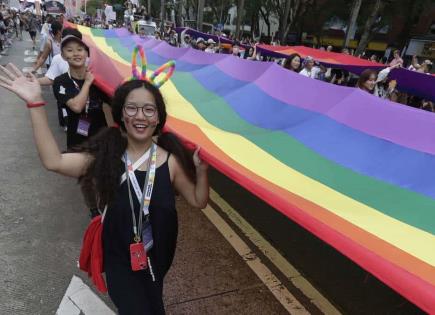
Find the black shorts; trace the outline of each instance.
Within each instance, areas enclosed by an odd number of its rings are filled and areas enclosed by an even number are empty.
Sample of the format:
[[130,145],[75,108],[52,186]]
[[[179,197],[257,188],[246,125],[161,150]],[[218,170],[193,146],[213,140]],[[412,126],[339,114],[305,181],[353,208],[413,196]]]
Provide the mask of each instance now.
[[32,39],[36,37],[36,31],[29,31],[30,36]]

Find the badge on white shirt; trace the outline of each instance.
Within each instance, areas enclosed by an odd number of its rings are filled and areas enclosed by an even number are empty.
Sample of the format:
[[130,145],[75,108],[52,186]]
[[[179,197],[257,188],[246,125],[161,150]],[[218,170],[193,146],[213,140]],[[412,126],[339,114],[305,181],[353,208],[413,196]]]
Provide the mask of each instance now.
[[59,89],[59,94],[61,94],[65,95],[65,88],[61,85]]

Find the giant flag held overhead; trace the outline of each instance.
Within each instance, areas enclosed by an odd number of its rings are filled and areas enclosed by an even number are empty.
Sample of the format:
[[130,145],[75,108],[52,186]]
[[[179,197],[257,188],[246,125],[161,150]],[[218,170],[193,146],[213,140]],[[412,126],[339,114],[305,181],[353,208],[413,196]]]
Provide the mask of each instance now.
[[274,63],[242,60],[229,55],[204,53],[196,50],[171,47],[166,42],[132,36],[126,29],[102,30],[79,27],[87,44],[91,47],[91,66],[98,85],[109,94],[131,73],[131,56],[133,48],[139,43],[145,48],[149,68],[153,69],[171,59],[176,60],[177,69],[171,79],[161,89],[167,103],[168,114],[167,127],[187,142],[198,144],[202,147],[205,159],[217,169],[335,248],[427,312],[435,314],[435,181],[431,170],[435,169],[435,114],[379,99],[358,89],[338,86],[303,77],[286,70]]
[[[256,49],[263,55],[281,58],[285,58],[294,53],[299,53],[303,59],[307,56],[311,56],[319,62],[327,67],[342,69],[358,74],[367,69],[381,70],[388,66],[383,64],[371,62],[371,61],[340,53],[329,52],[302,46],[282,46],[260,45]],[[398,68],[391,71],[389,78],[397,81],[399,90],[405,92],[434,101],[435,101],[435,76],[433,76],[418,72],[409,70],[405,68]]]

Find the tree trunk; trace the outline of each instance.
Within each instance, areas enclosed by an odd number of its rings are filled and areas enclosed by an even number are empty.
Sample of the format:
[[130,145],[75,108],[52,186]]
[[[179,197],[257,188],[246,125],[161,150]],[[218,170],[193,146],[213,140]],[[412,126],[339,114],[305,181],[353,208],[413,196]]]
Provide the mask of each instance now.
[[161,24],[160,22],[161,32],[164,32],[164,27],[166,15],[165,8],[165,0],[161,0],[160,14]]
[[205,0],[198,0],[198,5],[197,22],[197,29],[202,32],[203,20],[204,6]]
[[349,19],[348,26],[346,31],[346,35],[343,47],[348,47],[349,45],[350,40],[353,39],[355,32],[356,24],[360,9],[362,2],[362,0],[353,0],[351,12]]
[[151,15],[151,1],[153,0],[147,0],[147,13],[150,17]]
[[[236,39],[240,40],[240,33],[241,35],[240,29],[242,22],[244,25],[243,21],[244,21],[243,17],[244,5],[244,0],[238,0],[237,11],[237,17],[236,30],[235,35]],[[243,34],[243,31],[242,32]]]
[[421,6],[430,5],[429,1],[422,1],[408,0],[408,4],[404,7],[406,11],[406,19],[401,32],[397,39],[397,43],[388,43],[390,46],[391,44],[396,45],[401,49],[402,52],[408,43],[409,39],[411,38],[411,34],[413,23],[417,15],[421,13]]
[[280,26],[279,28],[281,31],[281,41],[282,45],[284,45],[286,44],[286,40],[285,31],[287,29],[287,25],[290,12],[291,4],[291,0],[285,0],[285,6],[284,13],[280,22]]
[[382,11],[385,6],[385,2],[381,0],[376,0],[371,13],[365,25],[363,34],[362,35],[357,48],[355,55],[361,55],[362,53],[366,48],[369,42],[370,38],[372,34],[372,28],[375,23],[378,16]]
[[[269,19],[270,13],[271,12],[264,12],[260,7],[260,11],[259,11],[262,16],[264,21],[267,26],[268,31],[267,32],[267,36],[270,37],[271,35],[271,24]],[[262,30],[260,30],[260,36],[261,38],[261,34]]]
[[177,25],[181,27],[183,26],[183,16],[184,4],[184,0],[178,0],[178,5],[177,12],[178,10],[177,19]]
[[292,5],[288,16],[291,20],[286,24],[286,28],[282,30],[284,31],[283,32],[282,36],[285,40],[288,36],[288,34],[291,28],[292,28],[296,21],[296,19],[298,19],[302,16],[301,11],[304,10],[303,14],[304,12],[305,14],[305,7],[302,7],[306,4],[302,4],[300,0],[295,0]]

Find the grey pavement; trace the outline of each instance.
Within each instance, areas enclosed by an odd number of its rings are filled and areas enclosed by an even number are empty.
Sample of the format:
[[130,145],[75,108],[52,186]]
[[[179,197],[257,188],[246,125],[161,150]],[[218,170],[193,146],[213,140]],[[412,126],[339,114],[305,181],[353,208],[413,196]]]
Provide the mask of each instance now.
[[[93,289],[86,275],[77,269],[76,262],[79,254],[83,233],[90,220],[76,181],[48,172],[41,166],[33,141],[28,112],[23,102],[4,89],[0,90],[0,314],[26,315],[31,314],[55,314],[73,275],[78,276]],[[201,212],[188,207],[184,201],[177,200],[180,225],[178,245],[174,264],[166,279],[165,288],[165,302],[168,314],[286,314],[285,310]],[[52,130],[60,146],[65,148],[65,133],[58,127],[56,105],[50,88],[44,88],[44,96],[48,103],[47,110]],[[24,63],[24,51],[32,46],[30,41],[14,41],[8,55],[1,58],[0,63],[14,62],[21,68],[30,65]],[[107,296],[100,296],[112,310],[113,306]]]

